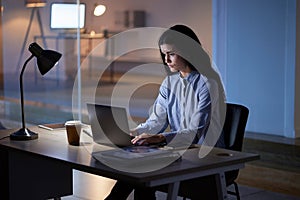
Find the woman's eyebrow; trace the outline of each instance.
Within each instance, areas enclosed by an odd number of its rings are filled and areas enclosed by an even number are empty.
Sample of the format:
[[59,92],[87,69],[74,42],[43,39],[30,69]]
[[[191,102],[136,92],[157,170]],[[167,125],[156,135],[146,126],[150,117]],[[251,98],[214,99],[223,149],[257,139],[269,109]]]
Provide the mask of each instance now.
[[176,51],[172,50],[166,50],[161,52],[165,53],[163,54],[170,53],[174,53]]

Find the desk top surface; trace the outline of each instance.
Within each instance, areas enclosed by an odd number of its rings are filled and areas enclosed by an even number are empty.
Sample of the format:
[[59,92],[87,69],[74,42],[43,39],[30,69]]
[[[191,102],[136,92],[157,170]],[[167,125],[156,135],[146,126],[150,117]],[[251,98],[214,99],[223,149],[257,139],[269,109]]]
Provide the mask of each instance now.
[[[16,152],[26,153],[43,158],[49,159],[53,159],[60,162],[65,165],[69,165],[71,168],[114,179],[120,179],[128,181],[132,181],[142,183],[148,183],[148,185],[156,185],[157,181],[165,181],[166,184],[173,178],[178,178],[182,180],[187,179],[191,176],[200,176],[217,173],[219,171],[227,171],[242,168],[246,162],[247,162],[259,159],[259,155],[249,153],[232,151],[224,149],[214,148],[203,158],[198,158],[200,148],[195,148],[186,150],[179,161],[172,162],[167,166],[161,169],[155,170],[149,170],[149,172],[132,173],[122,169],[128,168],[128,161],[119,165],[119,169],[112,168],[98,161],[92,157],[91,153],[95,151],[112,149],[111,147],[95,144],[92,139],[82,132],[80,146],[74,146],[68,145],[65,129],[53,130],[54,131],[47,130],[37,127],[30,127],[30,130],[37,132],[39,134],[39,138],[35,140],[23,141],[15,141],[8,138],[0,140],[0,148]],[[7,136],[17,130],[2,130],[0,133],[0,138]],[[152,165],[148,161],[147,165]]]

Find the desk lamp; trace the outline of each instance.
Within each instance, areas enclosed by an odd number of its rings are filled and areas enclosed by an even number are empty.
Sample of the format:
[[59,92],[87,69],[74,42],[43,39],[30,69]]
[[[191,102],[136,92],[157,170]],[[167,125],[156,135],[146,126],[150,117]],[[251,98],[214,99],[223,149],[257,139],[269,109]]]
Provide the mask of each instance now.
[[43,75],[47,73],[51,68],[55,66],[62,55],[59,53],[55,51],[49,50],[43,50],[37,43],[33,43],[29,45],[29,49],[28,49],[32,54],[25,62],[21,71],[19,80],[20,82],[21,104],[22,124],[22,128],[19,130],[15,132],[10,135],[10,139],[15,140],[29,140],[36,139],[38,138],[38,134],[27,129],[25,124],[24,105],[23,84],[23,75],[25,68],[27,64],[33,57],[37,57],[37,62],[38,68],[41,74]]

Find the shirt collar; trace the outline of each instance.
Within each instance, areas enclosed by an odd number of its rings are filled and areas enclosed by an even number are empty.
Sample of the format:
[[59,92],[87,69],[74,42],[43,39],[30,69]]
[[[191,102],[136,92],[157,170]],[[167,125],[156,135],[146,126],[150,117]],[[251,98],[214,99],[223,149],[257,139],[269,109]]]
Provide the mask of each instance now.
[[191,82],[197,74],[198,74],[200,73],[196,71],[192,71],[189,75],[183,78],[183,76],[182,78],[179,72],[179,75],[182,82]]

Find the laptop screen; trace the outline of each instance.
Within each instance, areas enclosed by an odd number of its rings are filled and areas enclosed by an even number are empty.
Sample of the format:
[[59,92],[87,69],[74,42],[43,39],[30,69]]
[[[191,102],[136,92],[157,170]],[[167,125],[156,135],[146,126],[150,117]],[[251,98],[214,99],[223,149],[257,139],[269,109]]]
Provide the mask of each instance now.
[[95,142],[100,144],[109,145],[109,146],[114,145],[119,147],[123,147],[132,145],[128,122],[126,108],[111,106],[107,105],[93,104],[88,103],[87,106],[88,110],[88,114],[94,141]]

